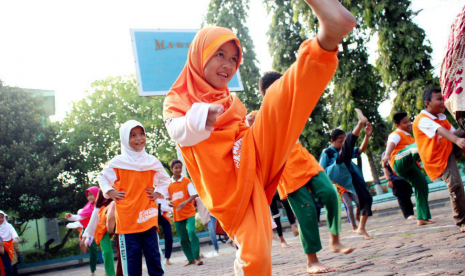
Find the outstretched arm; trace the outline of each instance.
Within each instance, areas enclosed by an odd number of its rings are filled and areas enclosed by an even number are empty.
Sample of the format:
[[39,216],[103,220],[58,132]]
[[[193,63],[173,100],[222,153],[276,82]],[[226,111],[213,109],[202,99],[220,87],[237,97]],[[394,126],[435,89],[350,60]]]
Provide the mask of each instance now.
[[320,28],[318,32],[318,40],[320,45],[324,50],[331,51],[337,49],[339,43],[343,38],[347,34],[356,26],[356,19],[338,0],[305,0],[310,6],[317,17],[320,25]]
[[465,149],[465,139],[463,138],[461,138],[452,133],[448,130],[443,127],[441,127],[437,129],[437,133],[448,140],[454,143],[462,149]]

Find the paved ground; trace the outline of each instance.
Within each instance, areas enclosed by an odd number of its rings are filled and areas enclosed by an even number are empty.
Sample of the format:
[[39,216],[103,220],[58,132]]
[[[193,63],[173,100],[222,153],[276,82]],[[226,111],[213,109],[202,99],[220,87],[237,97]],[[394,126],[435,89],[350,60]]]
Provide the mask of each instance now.
[[[325,275],[365,275],[373,276],[404,275],[465,275],[465,237],[453,223],[450,204],[445,201],[432,203],[432,214],[436,224],[429,226],[417,227],[415,221],[405,221],[399,212],[377,212],[368,222],[369,233],[374,236],[373,240],[365,241],[361,236],[355,235],[350,231],[350,223],[343,222],[342,240],[347,244],[358,248],[351,254],[347,255],[334,254],[328,250],[328,232],[326,227],[320,227],[320,233],[324,248],[319,254],[320,260],[338,270]],[[165,275],[233,275],[234,249],[222,243],[219,256],[211,256],[212,246],[203,246],[201,250],[207,257],[203,266],[195,266],[181,267],[187,261],[181,252],[175,252],[172,258],[175,264],[167,267]],[[273,275],[305,275],[306,261],[298,237],[293,237],[288,228],[284,236],[292,247],[287,249],[281,248],[279,244],[275,242],[272,252],[273,258]],[[73,276],[90,275],[88,267],[81,267],[62,271],[52,272],[39,275],[62,275]],[[103,265],[99,265],[96,276],[104,276]]]

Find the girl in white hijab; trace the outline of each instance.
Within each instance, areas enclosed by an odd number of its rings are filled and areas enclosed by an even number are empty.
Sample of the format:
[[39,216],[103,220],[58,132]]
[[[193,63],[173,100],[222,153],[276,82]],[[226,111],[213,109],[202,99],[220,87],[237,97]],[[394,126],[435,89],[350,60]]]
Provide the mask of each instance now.
[[4,272],[5,273],[1,275],[9,276],[13,275],[12,274],[12,262],[14,254],[14,247],[18,248],[19,237],[16,231],[12,225],[8,223],[6,218],[7,214],[0,210],[0,236],[3,242],[4,251],[5,251],[3,255],[1,255],[2,263],[3,261]]
[[161,163],[155,156],[147,154],[145,150],[146,139],[144,127],[138,121],[130,120],[122,125],[120,129],[121,154],[112,159],[99,175],[98,180],[101,190],[106,198],[112,198],[115,202],[116,232],[119,236],[121,259],[124,275],[142,275],[141,259],[143,250],[146,261],[149,275],[163,275],[163,271],[158,243],[158,212],[156,199],[165,197],[170,183],[170,179]]

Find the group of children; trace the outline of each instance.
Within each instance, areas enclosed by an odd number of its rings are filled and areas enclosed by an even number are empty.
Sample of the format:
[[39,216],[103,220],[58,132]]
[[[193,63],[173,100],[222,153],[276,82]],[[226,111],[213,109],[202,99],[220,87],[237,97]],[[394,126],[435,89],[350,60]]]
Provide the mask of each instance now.
[[[372,215],[372,199],[360,168],[351,161],[366,150],[373,127],[357,108],[358,123],[353,131],[346,133],[338,128],[331,133],[331,145],[321,153],[319,162],[297,141],[304,126],[337,68],[337,45],[356,25],[355,17],[336,0],[306,0],[319,20],[320,28],[317,37],[304,41],[299,50],[296,62],[282,75],[275,73],[266,74],[260,81],[260,91],[264,97],[260,110],[249,116],[245,107],[237,97],[230,93],[227,84],[236,72],[243,59],[239,39],[228,29],[216,27],[204,28],[197,33],[189,49],[187,61],[180,75],[165,98],[164,107],[165,125],[171,138],[179,145],[192,181],[181,175],[182,163],[176,160],[171,165],[173,177],[169,177],[159,160],[145,152],[146,137],[143,124],[130,120],[120,127],[121,154],[110,160],[98,177],[102,198],[110,199],[104,213],[100,206],[97,225],[101,225],[100,243],[114,232],[118,235],[122,274],[134,276],[142,275],[142,252],[145,257],[149,275],[164,275],[164,268],[161,260],[157,230],[162,215],[169,223],[166,213],[172,206],[174,221],[188,264],[203,264],[199,254],[199,244],[195,231],[195,208],[193,203],[198,196],[212,218],[216,218],[237,248],[234,269],[237,275],[271,275],[272,222],[270,212],[270,205],[277,190],[281,200],[287,199],[298,221],[300,237],[307,262],[307,273],[322,273],[334,270],[317,260],[317,252],[322,249],[318,227],[318,218],[313,197],[326,208],[330,250],[336,253],[350,254],[355,248],[343,245],[340,241],[341,221],[341,197],[347,209],[354,232],[368,240],[372,238],[365,229],[368,218]],[[431,224],[428,203],[428,187],[416,163],[420,158],[429,177],[435,181],[441,178],[449,185],[456,224],[465,230],[465,201],[463,189],[455,158],[465,146],[463,130],[456,131],[446,119],[440,91],[432,89],[425,92],[424,101],[427,108],[413,121],[414,140],[410,135],[410,122],[405,113],[394,117],[398,129],[390,136],[383,164],[390,164],[396,174],[406,179],[415,189],[418,225]],[[360,147],[355,146],[363,128],[365,135]],[[354,214],[353,201],[357,207]],[[84,234],[85,238],[96,236]]]

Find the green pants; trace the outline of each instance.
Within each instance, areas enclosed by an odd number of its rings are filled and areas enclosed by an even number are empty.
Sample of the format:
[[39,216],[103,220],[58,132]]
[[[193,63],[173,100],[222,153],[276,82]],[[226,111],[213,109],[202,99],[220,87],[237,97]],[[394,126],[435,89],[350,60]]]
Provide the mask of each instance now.
[[416,203],[417,211],[417,219],[422,220],[427,220],[431,219],[431,215],[428,200],[429,193],[428,188],[428,184],[425,177],[419,168],[416,163],[420,158],[418,153],[410,153],[410,147],[409,147],[399,152],[396,156],[396,159],[394,163],[393,169],[397,174],[399,176],[405,179],[414,188],[415,192]]
[[329,231],[334,235],[339,235],[341,227],[341,203],[337,192],[335,188],[328,177],[325,172],[320,172],[317,176],[313,177],[307,184],[296,191],[288,195],[288,201],[299,222],[299,226],[300,236],[303,248],[305,254],[313,254],[321,250],[322,248],[319,232],[319,228],[316,208],[311,194],[308,188],[310,188],[317,201],[325,206]]
[[106,276],[115,276],[115,265],[114,261],[113,250],[109,234],[105,232],[105,234],[100,242],[100,246],[102,251],[102,255],[104,262]]
[[94,240],[92,242],[89,248],[90,254],[90,267],[91,273],[94,273],[96,270],[96,268],[98,260],[98,250],[97,245]]
[[189,262],[193,261],[200,258],[200,244],[196,234],[195,225],[195,217],[189,217],[188,219],[181,221],[175,221],[175,227],[179,237],[182,249]]

